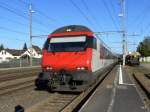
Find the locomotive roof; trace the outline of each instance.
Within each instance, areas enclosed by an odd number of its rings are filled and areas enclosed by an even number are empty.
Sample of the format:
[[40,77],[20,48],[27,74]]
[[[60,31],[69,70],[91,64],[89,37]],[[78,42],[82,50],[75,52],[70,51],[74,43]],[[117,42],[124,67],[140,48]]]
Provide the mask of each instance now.
[[52,33],[52,34],[59,33],[72,32],[92,32],[89,28],[81,25],[68,25],[70,26],[65,26],[57,29],[53,32]]

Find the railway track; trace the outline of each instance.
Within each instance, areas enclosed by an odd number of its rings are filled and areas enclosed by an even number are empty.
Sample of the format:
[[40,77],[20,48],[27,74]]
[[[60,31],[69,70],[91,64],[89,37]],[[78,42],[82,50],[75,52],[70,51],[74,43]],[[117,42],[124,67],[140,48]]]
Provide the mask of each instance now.
[[[0,96],[7,94],[9,94],[18,90],[20,90],[30,87],[34,86],[34,83],[35,79],[40,71],[40,69],[32,69],[34,70],[30,69],[32,70],[23,70],[23,72],[20,71],[19,73],[17,69],[17,71],[13,71],[12,75],[11,72],[10,74],[11,70],[10,71],[6,71],[4,72],[3,70],[2,74],[3,72],[4,74],[0,75]],[[1,72],[0,73],[1,74]]]
[[34,86],[34,80],[30,80],[28,81],[19,83],[12,85],[10,85],[3,87],[0,88],[0,96],[12,93],[12,92],[16,92],[17,90],[21,90],[29,87]]
[[138,66],[138,68],[132,67],[128,68],[131,69],[130,72],[131,74],[132,72],[133,77],[137,83],[141,88],[144,92],[148,98],[149,100],[150,98],[150,77],[149,70],[143,68],[139,68]]
[[150,73],[148,74],[144,74],[149,80],[150,78]]
[[34,69],[25,69],[24,71],[24,69],[10,70],[6,70],[0,71],[0,78],[7,77],[14,75],[19,75],[24,74],[28,72],[29,72],[42,71],[38,68]]
[[131,78],[135,83],[137,86],[137,88],[140,93],[143,100],[144,102],[145,100],[145,105],[147,105],[147,108],[148,106],[150,111],[150,82],[149,73],[150,71],[146,69],[138,67],[127,67],[126,71],[127,70],[131,75]]
[[140,76],[133,74],[133,76],[136,81],[140,86],[150,101],[150,79],[147,79],[149,78],[145,76],[147,75],[142,74],[144,75]]
[[74,111],[75,112],[80,109],[81,106],[85,103],[95,90],[103,81],[107,76],[112,69],[111,67],[110,69],[106,71],[108,72],[103,73],[99,79],[97,79],[96,83],[88,88],[87,90],[81,93],[75,94],[71,93],[73,94],[68,93],[70,94],[64,93],[65,94],[57,93],[51,93],[53,94],[52,97],[51,97],[44,101],[40,102],[39,103],[35,105],[30,108],[27,109],[26,112],[43,112],[41,111],[46,112],[70,112]]
[[57,112],[61,111],[64,107],[75,99],[78,95],[72,94],[66,94],[54,93],[52,96],[45,101],[39,103],[27,110],[26,112],[49,112],[49,111],[53,112]]
[[37,71],[32,71],[21,73],[23,72],[19,73],[7,74],[0,77],[0,82],[2,82],[12,80],[23,78],[30,77],[34,77],[32,76],[39,75],[37,74],[41,71],[37,70],[39,71],[35,70]]

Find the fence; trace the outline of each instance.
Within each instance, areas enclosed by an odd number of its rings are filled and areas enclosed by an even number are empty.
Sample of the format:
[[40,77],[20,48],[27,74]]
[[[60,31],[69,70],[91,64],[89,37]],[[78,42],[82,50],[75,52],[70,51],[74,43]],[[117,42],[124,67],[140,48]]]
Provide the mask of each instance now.
[[[18,67],[25,67],[30,66],[30,61],[27,57],[26,59],[14,59],[8,62],[6,62],[0,63],[0,68],[5,68]],[[32,66],[37,66],[41,64],[41,59],[33,58],[32,62]]]

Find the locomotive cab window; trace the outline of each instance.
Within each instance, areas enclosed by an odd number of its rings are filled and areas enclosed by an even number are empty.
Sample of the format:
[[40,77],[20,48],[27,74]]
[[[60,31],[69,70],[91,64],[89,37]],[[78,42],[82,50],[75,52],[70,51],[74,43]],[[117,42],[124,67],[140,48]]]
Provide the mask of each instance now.
[[87,45],[86,36],[76,36],[74,37],[55,37],[49,38],[46,42],[44,46],[45,49],[49,51],[47,52],[72,52],[85,51],[87,47]]
[[95,37],[78,36],[71,37],[71,36],[69,37],[54,37],[47,39],[46,43],[45,41],[44,49],[45,49],[49,52],[75,52],[84,51],[88,48],[98,49],[97,48],[97,41]]
[[97,41],[95,37],[89,37],[87,38],[88,48],[90,48],[97,49]]

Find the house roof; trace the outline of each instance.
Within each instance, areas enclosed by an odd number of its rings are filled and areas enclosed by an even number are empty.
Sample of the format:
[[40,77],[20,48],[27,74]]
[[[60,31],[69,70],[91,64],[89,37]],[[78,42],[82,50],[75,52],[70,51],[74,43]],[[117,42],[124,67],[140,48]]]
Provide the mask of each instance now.
[[[13,55],[14,56],[19,56],[25,52],[27,50],[22,50],[14,49],[10,49],[6,48],[8,49],[2,49]],[[43,53],[42,52],[42,50],[40,49],[41,48],[35,45],[34,45],[32,46],[35,51],[39,54]],[[1,49],[0,51],[2,51]]]
[[3,49],[8,52],[14,56],[19,56],[26,51],[23,50],[20,50],[12,49]]
[[40,54],[42,53],[42,50],[40,49],[41,48],[35,45],[32,46],[35,51]]

